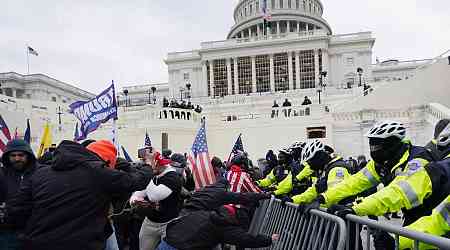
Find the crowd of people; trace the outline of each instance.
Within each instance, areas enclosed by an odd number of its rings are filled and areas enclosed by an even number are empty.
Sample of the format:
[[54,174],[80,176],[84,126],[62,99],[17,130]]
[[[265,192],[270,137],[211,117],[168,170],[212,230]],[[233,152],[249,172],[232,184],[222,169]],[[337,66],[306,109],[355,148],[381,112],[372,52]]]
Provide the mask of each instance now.
[[[248,232],[252,217],[260,201],[274,196],[281,200],[283,207],[287,202],[297,204],[297,212],[307,214],[311,209],[326,208],[328,213],[345,218],[349,214],[365,216],[375,219],[388,213],[403,212],[403,225],[407,228],[444,237],[450,230],[447,209],[450,205],[450,120],[442,120],[436,126],[435,134],[429,144],[421,146],[412,144],[406,137],[406,127],[399,122],[387,121],[375,125],[367,134],[369,140],[370,160],[363,156],[345,160],[331,147],[318,140],[303,142],[298,141],[278,151],[269,150],[264,160],[260,160],[256,167],[245,152],[237,152],[228,163],[215,156],[211,161],[216,179],[214,184],[195,190],[195,182],[185,154],[168,151],[160,152],[148,146],[138,162],[130,162],[117,157],[116,147],[108,140],[76,142],[64,141],[50,149],[44,158],[36,159],[30,145],[18,139],[9,142],[2,156],[0,172],[0,248],[10,250],[79,250],[150,250],[225,249],[230,245],[235,245],[237,249],[267,247],[279,239],[279,232],[272,235],[253,235]],[[378,232],[374,236],[376,249],[393,249],[394,240],[388,233]],[[356,241],[361,241],[358,229],[350,225],[349,243],[353,246]],[[400,237],[400,249],[412,248],[414,241]]]
[[[305,96],[303,101],[301,105],[305,106],[313,104],[312,103],[312,102],[309,98],[308,96]],[[291,107],[292,105],[293,104],[289,101],[290,100],[286,98],[282,104],[282,107]],[[278,108],[280,107],[276,100],[274,100],[274,104],[273,102],[272,108]]]
[[163,107],[177,108],[184,109],[193,110],[198,113],[202,113],[202,109],[200,105],[195,106],[189,101],[187,102],[183,100],[179,103],[176,99],[172,99],[169,103],[169,101],[165,96],[163,99]]

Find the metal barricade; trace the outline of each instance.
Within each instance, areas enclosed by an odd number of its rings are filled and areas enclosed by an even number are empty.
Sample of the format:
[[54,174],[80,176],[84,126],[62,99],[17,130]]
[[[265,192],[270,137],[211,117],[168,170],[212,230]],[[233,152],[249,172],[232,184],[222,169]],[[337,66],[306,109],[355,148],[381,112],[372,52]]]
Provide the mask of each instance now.
[[[301,214],[297,209],[297,205],[289,203],[282,207],[281,201],[273,198],[268,202],[267,208],[263,205],[258,208],[252,222],[251,232],[267,235],[271,235],[275,233],[280,234],[280,239],[269,247],[263,249],[297,249],[308,250],[325,249],[330,250],[334,249],[341,250],[345,249],[346,229],[345,221],[336,216],[317,210],[313,210],[308,214]],[[262,214],[265,209],[263,220],[261,222]]]
[[[356,232],[360,232],[361,225],[365,225],[367,228],[366,238],[365,243],[366,245],[364,249],[367,250],[371,249],[371,232],[375,230],[380,230],[385,232],[390,233],[395,235],[395,239],[396,245],[395,249],[399,249],[398,244],[400,235],[401,236],[414,240],[414,250],[419,249],[419,243],[424,243],[438,247],[440,249],[450,249],[450,239],[442,237],[438,237],[433,235],[427,234],[404,228],[404,227],[388,223],[377,221],[354,215],[347,215],[346,218],[349,223],[357,223],[355,228]],[[350,246],[347,238],[347,249],[361,249],[356,240],[355,246]],[[351,232],[347,232],[348,236]],[[347,228],[350,229],[349,225]]]

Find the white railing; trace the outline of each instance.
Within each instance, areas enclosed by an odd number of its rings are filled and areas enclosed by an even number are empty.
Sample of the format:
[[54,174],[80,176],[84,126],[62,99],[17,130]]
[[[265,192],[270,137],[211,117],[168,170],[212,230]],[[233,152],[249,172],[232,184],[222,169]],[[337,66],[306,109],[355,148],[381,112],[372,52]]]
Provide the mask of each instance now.
[[372,37],[372,33],[370,32],[358,32],[360,33],[355,33],[343,34],[335,35],[331,36],[331,42],[337,42],[353,40],[358,39],[371,39]]
[[179,59],[192,58],[196,57],[200,58],[199,52],[196,50],[194,50],[192,51],[174,52],[168,53],[167,60],[175,60]]
[[438,121],[442,119],[450,119],[450,108],[438,103],[431,103],[426,105],[425,106],[425,112],[429,114],[433,118],[435,120],[430,122],[435,123]]

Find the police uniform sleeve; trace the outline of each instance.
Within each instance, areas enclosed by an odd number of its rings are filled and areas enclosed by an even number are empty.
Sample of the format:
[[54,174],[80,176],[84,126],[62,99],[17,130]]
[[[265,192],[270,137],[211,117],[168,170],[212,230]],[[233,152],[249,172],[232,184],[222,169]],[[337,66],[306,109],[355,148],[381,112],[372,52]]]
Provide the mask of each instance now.
[[343,199],[352,196],[356,195],[374,186],[377,186],[380,182],[380,178],[378,174],[375,169],[375,165],[373,161],[370,161],[362,170],[355,174],[333,187],[328,189],[323,195],[325,199],[325,203],[327,207],[336,204]]
[[310,166],[307,162],[303,162],[304,167],[300,173],[295,177],[298,180],[296,181],[301,181],[306,178],[310,177],[313,173],[313,172]]
[[270,186],[274,183],[276,179],[274,174],[274,170],[272,170],[264,179],[257,181],[257,183],[260,187],[265,188]]
[[[450,230],[450,218],[449,214],[450,206],[450,196],[448,196],[437,208],[433,210],[432,215],[423,217],[418,220],[412,224],[406,227],[408,229],[437,236],[443,236],[447,234]],[[411,239],[403,237],[400,237],[399,245],[400,249],[413,249],[414,241]],[[419,249],[435,249],[432,246],[421,243],[419,245]]]
[[330,188],[331,188],[335,186],[349,177],[350,177],[350,175],[347,169],[343,167],[336,167],[332,169],[331,169],[328,175],[327,183],[327,187]]
[[428,173],[424,167],[420,167],[413,171],[411,167],[409,170],[407,166],[404,172],[398,176],[386,187],[372,195],[363,199],[361,203],[355,205],[353,208],[357,215],[361,216],[370,215],[382,215],[388,212],[395,212],[399,211],[403,208],[410,209],[423,204],[423,200],[429,196],[432,192],[432,181]]
[[277,189],[274,192],[275,196],[287,194],[291,192],[292,190],[293,185],[292,182],[292,174],[288,174],[285,179],[284,179],[277,185]]
[[292,199],[294,204],[300,204],[311,203],[318,195],[318,193],[314,184],[313,186],[309,187],[304,193],[297,195],[293,196]]

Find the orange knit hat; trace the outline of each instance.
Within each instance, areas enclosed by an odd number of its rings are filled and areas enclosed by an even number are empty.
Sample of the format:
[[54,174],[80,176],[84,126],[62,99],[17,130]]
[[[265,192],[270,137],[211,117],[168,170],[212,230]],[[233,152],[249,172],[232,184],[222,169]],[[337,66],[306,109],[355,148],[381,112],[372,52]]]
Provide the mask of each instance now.
[[108,163],[109,168],[115,168],[116,161],[117,157],[117,151],[113,143],[107,140],[100,140],[87,145],[87,149],[93,152],[98,155],[101,159]]

